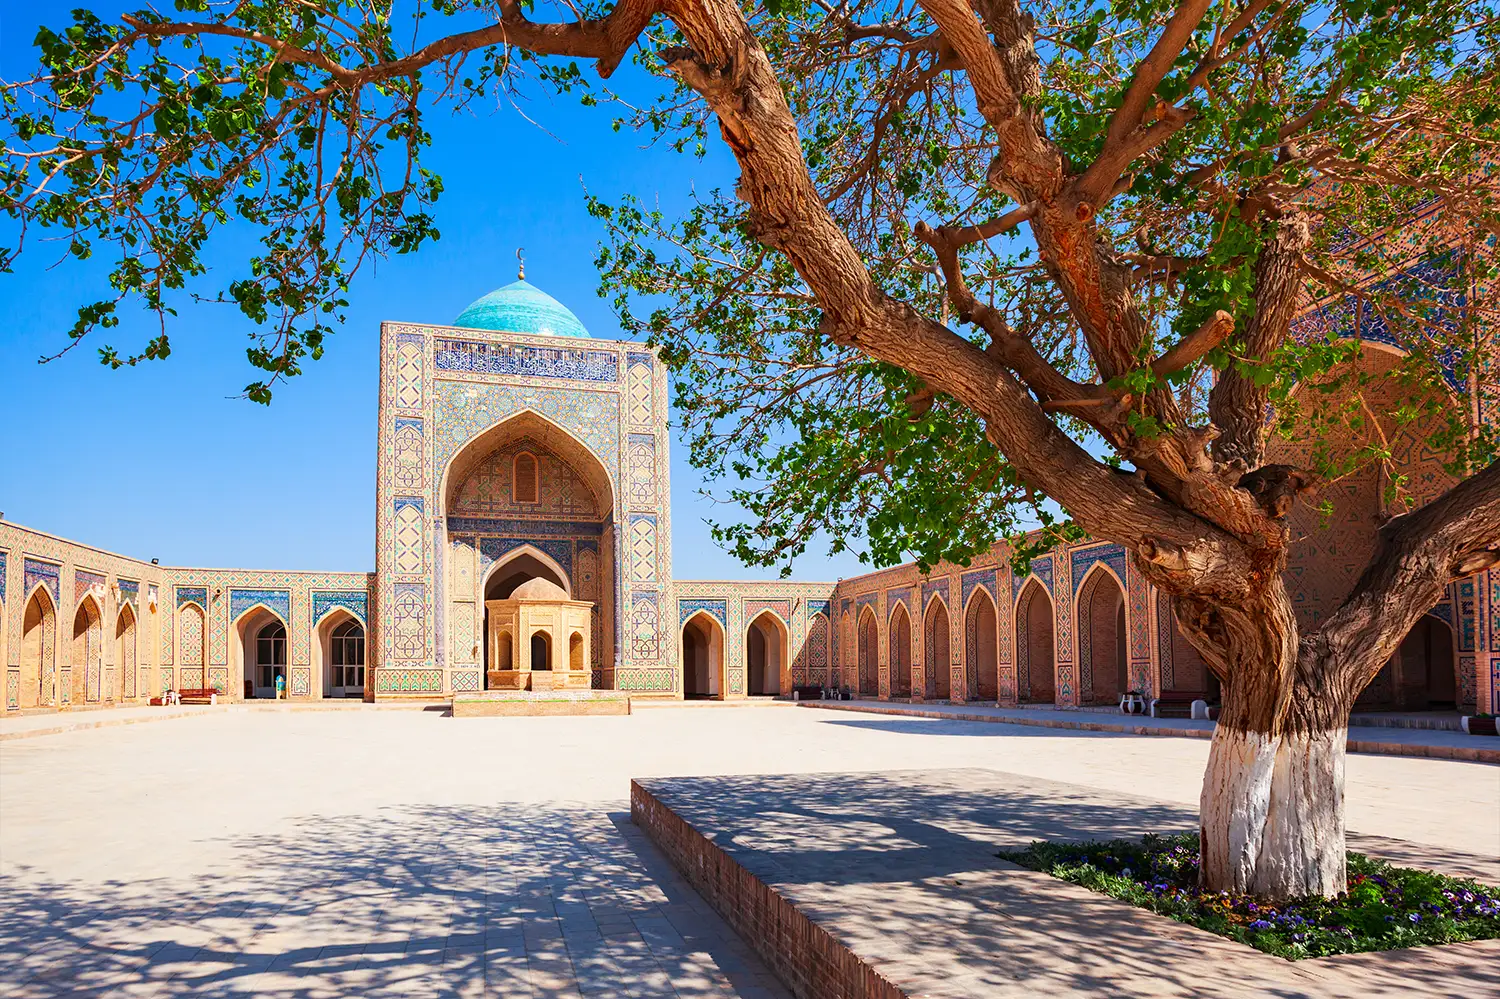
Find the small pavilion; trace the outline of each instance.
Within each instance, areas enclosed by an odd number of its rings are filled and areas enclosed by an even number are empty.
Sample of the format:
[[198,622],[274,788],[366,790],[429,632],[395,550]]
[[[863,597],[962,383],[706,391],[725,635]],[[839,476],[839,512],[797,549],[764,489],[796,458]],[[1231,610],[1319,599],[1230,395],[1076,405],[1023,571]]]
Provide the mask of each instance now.
[[519,585],[507,599],[486,601],[489,651],[488,688],[503,690],[589,689],[590,683],[592,601],[572,600],[566,591],[550,580],[538,576]]

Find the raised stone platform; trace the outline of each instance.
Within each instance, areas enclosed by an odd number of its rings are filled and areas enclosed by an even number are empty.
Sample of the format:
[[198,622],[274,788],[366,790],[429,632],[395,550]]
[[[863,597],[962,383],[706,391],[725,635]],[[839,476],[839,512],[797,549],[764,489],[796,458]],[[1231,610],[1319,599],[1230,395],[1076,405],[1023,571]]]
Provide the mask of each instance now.
[[556,689],[544,691],[526,690],[492,690],[454,694],[452,712],[454,717],[592,715],[630,715],[631,699],[629,693],[612,690],[574,690]]
[[[980,769],[820,775],[641,779],[632,782],[632,818],[800,999],[956,999],[960,997],[1264,997],[1429,999],[1500,993],[1500,940],[1290,962],[999,859],[994,852],[1040,839],[1101,839],[1196,828],[1194,810],[1137,796]],[[1351,838],[1352,847],[1449,872],[1495,879],[1496,861],[1398,841]]]

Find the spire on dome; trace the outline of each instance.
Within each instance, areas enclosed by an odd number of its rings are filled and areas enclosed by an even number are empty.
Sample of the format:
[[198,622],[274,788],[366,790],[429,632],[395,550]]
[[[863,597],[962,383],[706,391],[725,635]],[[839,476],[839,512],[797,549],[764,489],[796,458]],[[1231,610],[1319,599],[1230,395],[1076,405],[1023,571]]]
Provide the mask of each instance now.
[[523,248],[518,246],[516,253],[518,261],[518,279],[524,281],[525,279]]

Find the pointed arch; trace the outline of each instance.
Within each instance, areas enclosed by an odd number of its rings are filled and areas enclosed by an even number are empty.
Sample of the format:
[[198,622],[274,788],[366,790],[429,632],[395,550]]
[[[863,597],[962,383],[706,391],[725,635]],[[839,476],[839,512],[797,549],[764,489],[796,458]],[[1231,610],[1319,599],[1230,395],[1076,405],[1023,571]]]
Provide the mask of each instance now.
[[995,602],[986,588],[980,586],[971,594],[965,612],[965,653],[966,677],[972,677],[975,698],[982,702],[998,702],[999,694],[998,667],[998,620]]
[[1126,590],[1124,582],[1109,565],[1099,560],[1088,570],[1079,589],[1075,603],[1080,675],[1080,704],[1110,705],[1118,704],[1120,695],[1129,689],[1127,639],[1128,631]]
[[55,703],[58,695],[55,689],[58,624],[56,606],[46,586],[40,582],[32,590],[23,606],[21,643],[20,708],[35,707]]
[[1018,699],[1023,703],[1055,704],[1056,693],[1055,669],[1054,612],[1052,598],[1040,580],[1033,576],[1022,587],[1015,607],[1015,621]]
[[924,619],[924,698],[931,700],[947,700],[951,698],[951,619],[946,602],[937,593],[927,604]]
[[71,669],[70,686],[67,699],[74,704],[99,701],[101,696],[103,637],[103,612],[95,596],[90,592],[77,602],[74,618],[70,664]]
[[723,699],[727,691],[727,673],[724,661],[725,635],[723,626],[716,616],[700,608],[685,619],[681,629],[681,641],[683,681],[682,690],[686,699]]
[[856,619],[849,606],[842,608],[840,624],[840,650],[839,675],[836,681],[837,686],[857,687],[857,652]]
[[[233,635],[233,654],[229,697],[271,698],[275,696],[274,677],[280,675],[289,682],[290,676],[285,654],[286,640],[290,637],[291,625],[275,610],[262,602],[256,602],[242,610],[230,624]],[[279,660],[274,634],[267,631],[279,624],[283,636]],[[264,646],[259,642],[263,636],[268,641]],[[187,682],[179,679],[180,684],[185,687]]]
[[138,632],[136,615],[133,607],[128,603],[122,603],[117,615],[115,636],[116,646],[115,660],[120,679],[122,698],[128,701],[135,700],[137,693]]
[[760,611],[746,627],[746,645],[747,693],[751,695],[780,695],[790,687],[788,655],[790,629],[780,615],[767,608]]
[[363,621],[347,607],[329,607],[314,625],[314,640],[312,644],[312,672],[314,679],[313,696],[328,698],[363,698],[366,674],[367,634]]
[[195,601],[187,601],[180,606],[176,615],[177,643],[178,689],[204,688],[205,684],[207,633],[207,617],[205,609]]
[[832,631],[831,621],[827,613],[820,611],[811,614],[808,621],[807,637],[804,646],[804,660],[807,670],[807,683],[819,686],[825,686],[832,683],[830,654]]
[[911,694],[912,632],[909,613],[905,601],[896,601],[892,607],[888,624],[889,647],[888,658],[890,673],[890,696],[894,698],[909,698]]
[[536,439],[581,474],[594,494],[601,518],[612,513],[616,491],[611,471],[586,443],[568,429],[531,408],[523,408],[470,437],[454,451],[446,463],[439,481],[438,495],[442,497],[444,516],[454,507],[458,491],[471,473],[493,453],[517,438],[526,437]]
[[878,619],[870,604],[861,606],[858,627],[858,691],[861,696],[879,696],[879,666],[880,632]]
[[[489,566],[484,575],[480,591],[488,599],[504,599],[523,579],[518,577],[533,578],[540,576],[554,582],[564,590],[569,599],[573,599],[573,588],[567,571],[558,561],[534,545],[525,543],[508,551]],[[498,589],[505,592],[490,597],[492,584],[498,584]],[[516,581],[512,583],[507,581],[516,576]]]

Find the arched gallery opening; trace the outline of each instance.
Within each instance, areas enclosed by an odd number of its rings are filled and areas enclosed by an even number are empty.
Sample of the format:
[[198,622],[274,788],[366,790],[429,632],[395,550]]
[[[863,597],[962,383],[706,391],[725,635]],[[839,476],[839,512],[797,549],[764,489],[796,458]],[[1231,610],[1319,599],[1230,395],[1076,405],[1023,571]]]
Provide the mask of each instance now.
[[879,696],[879,634],[878,623],[874,613],[867,605],[863,610],[860,618],[858,640],[858,693],[862,696]]
[[1016,608],[1017,676],[1018,698],[1021,703],[1051,704],[1056,702],[1055,675],[1054,615],[1052,600],[1043,586],[1033,577],[1022,590]]
[[784,623],[772,612],[768,610],[762,612],[748,625],[746,638],[747,693],[752,696],[773,696],[781,693],[782,675],[787,659],[788,636]]
[[92,596],[87,596],[79,603],[74,620],[71,665],[71,702],[77,704],[100,700],[100,679],[102,671],[102,652],[103,638],[102,615],[97,604]]
[[704,611],[699,611],[684,622],[682,630],[682,662],[684,696],[688,699],[722,699],[726,685],[723,673],[723,630],[716,618]]
[[911,694],[912,639],[910,620],[904,603],[897,602],[892,611],[889,632],[890,696],[894,698],[909,698]]
[[117,618],[115,640],[116,644],[115,657],[123,698],[133,700],[137,694],[137,630],[135,613],[130,604],[126,603],[121,605]]
[[1459,699],[1452,629],[1442,620],[1428,613],[1422,617],[1402,641],[1396,658],[1399,666],[1400,706],[1410,710],[1458,710]]
[[977,589],[970,600],[965,623],[966,675],[975,676],[976,698],[983,702],[997,702],[999,697],[998,668],[998,640],[997,617],[994,603],[983,589]]
[[1101,566],[1095,569],[1081,588],[1078,600],[1081,676],[1081,695],[1085,704],[1118,705],[1120,695],[1129,689],[1126,622],[1124,594],[1115,576]]
[[289,686],[287,632],[286,623],[264,606],[257,606],[242,614],[235,624],[237,666],[243,681],[243,694],[246,699],[275,697],[278,677]]
[[1220,686],[1218,678],[1212,674],[1196,648],[1189,642],[1178,624],[1173,600],[1168,594],[1158,593],[1157,609],[1158,625],[1158,658],[1162,689],[1180,695],[1192,695],[1213,704],[1220,701]]
[[338,610],[328,613],[318,625],[316,642],[314,646],[315,656],[314,669],[321,678],[323,697],[340,699],[363,698],[366,679],[366,632],[362,623],[348,611]]
[[199,604],[189,602],[183,605],[178,612],[177,675],[176,689],[195,689],[205,687],[206,640],[205,615]]
[[[616,545],[613,487],[603,462],[582,442],[559,425],[528,409],[496,424],[466,443],[448,462],[443,489],[443,521],[450,564],[443,575],[454,663],[480,666],[488,688],[492,673],[522,668],[523,659],[557,670],[574,665],[571,639],[563,633],[537,641],[536,634],[496,636],[487,601],[509,600],[517,588],[532,579],[544,579],[560,588],[569,600],[590,603],[587,641],[579,648],[587,669],[600,676],[604,657],[614,654],[616,633],[613,555]],[[633,524],[630,544],[655,550],[654,523]],[[512,666],[491,662],[502,643],[511,649]]]
[[546,631],[537,631],[532,634],[529,641],[530,661],[530,669],[534,671],[552,671],[552,646],[551,637]]
[[52,703],[54,695],[52,688],[56,669],[56,642],[57,626],[55,605],[45,589],[38,587],[28,601],[23,611],[19,707],[35,707]]
[[924,620],[924,698],[931,700],[947,700],[951,698],[950,660],[951,648],[950,620],[946,606],[940,598],[934,597],[927,607]]

